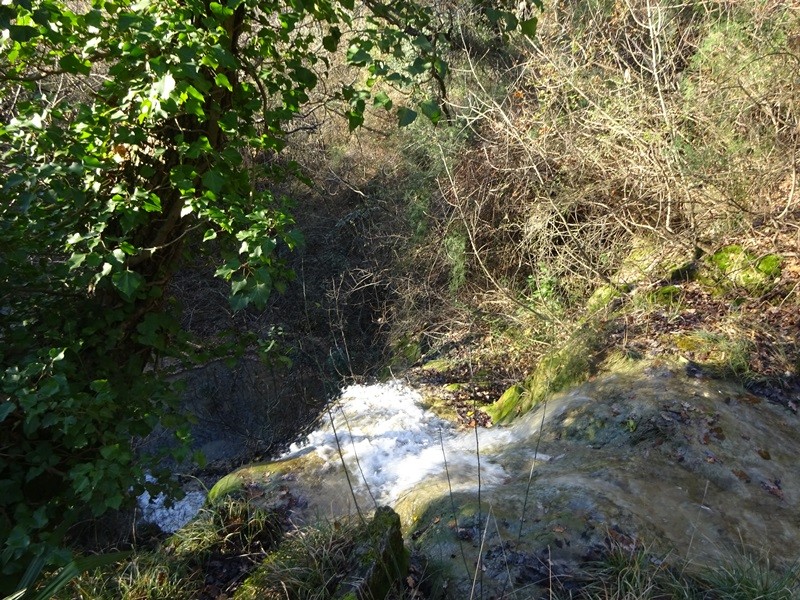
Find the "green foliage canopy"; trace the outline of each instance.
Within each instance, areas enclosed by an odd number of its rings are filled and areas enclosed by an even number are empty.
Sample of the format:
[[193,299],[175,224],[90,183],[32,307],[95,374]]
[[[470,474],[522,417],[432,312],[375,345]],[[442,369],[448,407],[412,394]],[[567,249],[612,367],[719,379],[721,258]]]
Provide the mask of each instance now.
[[[136,457],[130,442],[162,424],[184,436],[172,389],[163,379],[156,359],[203,360],[187,341],[165,289],[187,248],[208,248],[219,255],[217,275],[230,282],[232,308],[263,307],[274,290],[281,291],[293,277],[279,253],[303,243],[285,203],[261,183],[283,175],[269,158],[279,152],[336,51],[345,50],[347,63],[361,67],[367,79],[360,85],[343,85],[336,94],[352,130],[361,125],[368,105],[396,111],[399,125],[410,123],[418,112],[410,107],[394,107],[386,92],[372,92],[377,81],[403,86],[446,77],[447,67],[438,50],[448,38],[432,9],[411,0],[355,6],[353,0],[164,0],[67,2],[58,0],[19,0],[0,5],[0,384],[0,568],[6,576],[19,571],[23,560],[58,548],[67,525],[87,511],[97,516],[120,505],[145,485],[142,460]],[[442,116],[437,103],[429,98],[416,108],[435,122]],[[517,26],[510,12],[494,7],[489,15],[494,21]]]

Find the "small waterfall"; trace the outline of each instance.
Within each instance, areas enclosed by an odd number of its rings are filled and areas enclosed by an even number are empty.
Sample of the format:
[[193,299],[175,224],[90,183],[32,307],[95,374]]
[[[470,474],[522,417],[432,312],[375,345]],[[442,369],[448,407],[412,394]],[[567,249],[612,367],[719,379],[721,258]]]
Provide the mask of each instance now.
[[[362,491],[368,491],[378,504],[393,504],[423,481],[448,477],[453,490],[472,490],[478,487],[478,464],[480,455],[480,484],[485,490],[500,485],[509,478],[505,466],[496,460],[500,452],[511,441],[514,434],[511,429],[479,429],[477,438],[474,430],[460,431],[450,422],[442,419],[422,406],[422,397],[417,391],[401,382],[395,380],[385,383],[348,386],[331,406],[320,428],[313,432],[300,444],[294,444],[283,458],[292,458],[306,452],[315,452],[332,468],[338,468],[344,460],[353,483]],[[548,460],[540,454],[539,460]]]
[[[355,492],[362,498],[372,497],[377,505],[393,505],[420,484],[440,483],[456,491],[474,491],[478,489],[490,490],[509,480],[509,459],[502,450],[528,432],[525,427],[485,429],[471,430],[460,430],[452,423],[424,408],[422,394],[396,379],[385,383],[348,386],[330,406],[319,428],[309,434],[302,442],[293,444],[279,460],[288,460],[314,451],[324,462],[323,475],[335,480],[341,478],[341,465],[343,460]],[[146,494],[138,498],[143,520],[157,524],[163,531],[174,532],[192,519],[205,502],[205,493],[194,491],[168,508],[162,496],[152,500]],[[513,453],[514,465],[528,470],[534,454],[532,450]],[[539,462],[550,458],[539,453]]]

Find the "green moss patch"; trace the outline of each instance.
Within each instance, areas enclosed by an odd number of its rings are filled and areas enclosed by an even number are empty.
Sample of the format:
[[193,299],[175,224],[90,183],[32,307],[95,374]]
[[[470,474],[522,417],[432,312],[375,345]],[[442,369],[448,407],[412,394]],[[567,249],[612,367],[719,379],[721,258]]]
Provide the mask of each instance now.
[[665,285],[651,292],[648,296],[648,300],[653,304],[668,305],[672,305],[680,301],[682,290],[679,286],[673,285]]
[[600,345],[599,332],[592,327],[586,326],[562,347],[545,355],[540,361],[533,373],[523,382],[510,387],[499,399],[485,410],[496,424],[507,424],[536,406],[545,399],[548,394],[560,391],[570,386],[584,381],[591,371],[594,358]]
[[613,299],[619,297],[621,294],[617,287],[610,285],[604,285],[597,288],[587,302],[586,306],[588,313],[593,313],[604,308],[610,304]]
[[718,286],[725,290],[731,288],[739,288],[751,294],[762,294],[771,288],[775,279],[779,277],[781,272],[782,258],[775,254],[768,254],[760,257],[738,245],[728,245],[718,250],[709,257],[710,271],[710,278],[706,278],[705,283]]
[[701,331],[694,331],[689,333],[684,333],[673,336],[673,344],[690,359],[699,361],[709,372],[718,376],[732,376],[742,379],[747,379],[751,375],[749,365],[750,361],[751,345],[746,339],[736,339],[720,333]]

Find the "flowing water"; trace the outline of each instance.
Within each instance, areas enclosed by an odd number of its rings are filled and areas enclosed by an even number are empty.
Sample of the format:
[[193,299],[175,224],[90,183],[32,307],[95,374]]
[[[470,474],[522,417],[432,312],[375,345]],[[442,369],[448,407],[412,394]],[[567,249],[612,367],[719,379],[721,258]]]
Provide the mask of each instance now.
[[[460,432],[450,423],[424,408],[422,394],[397,380],[386,383],[348,386],[330,406],[319,427],[300,442],[293,444],[280,460],[289,460],[313,452],[324,462],[323,471],[337,471],[344,460],[354,488],[359,496],[370,497],[378,504],[392,504],[423,481],[449,474],[450,484],[455,491],[475,488],[480,480],[482,486],[491,487],[501,483],[509,477],[504,468],[492,456],[509,442],[510,430],[481,430],[477,440],[474,431]],[[173,532],[189,521],[204,504],[204,492],[192,491],[169,507],[163,495],[151,500],[148,493],[138,498],[143,520],[157,524],[164,531]]]
[[268,504],[277,497],[298,523],[339,516],[389,503],[400,514],[407,542],[423,554],[451,567],[453,588],[468,593],[473,580],[470,565],[483,564],[488,580],[500,593],[510,585],[532,584],[555,573],[567,573],[608,547],[609,540],[627,550],[653,544],[700,564],[714,562],[737,548],[766,548],[790,557],[800,554],[800,524],[795,507],[800,498],[798,415],[749,393],[733,383],[700,376],[678,364],[641,362],[623,365],[565,393],[558,394],[506,427],[462,430],[426,409],[421,393],[400,382],[349,386],[330,406],[317,429],[272,462],[246,466],[221,480],[216,489],[247,489],[248,496]]
[[[354,488],[368,493],[378,505],[387,504],[392,505],[423,482],[428,482],[433,478],[449,478],[449,485],[454,491],[475,490],[478,485],[490,489],[508,480],[509,476],[499,457],[517,433],[511,429],[485,429],[461,431],[423,407],[423,399],[420,393],[399,381],[385,383],[348,386],[331,406],[321,426],[300,443],[293,446],[283,458],[288,459],[313,451],[332,468],[344,461]],[[546,456],[539,454],[539,460],[548,460]],[[533,452],[526,452],[529,458],[533,458]]]

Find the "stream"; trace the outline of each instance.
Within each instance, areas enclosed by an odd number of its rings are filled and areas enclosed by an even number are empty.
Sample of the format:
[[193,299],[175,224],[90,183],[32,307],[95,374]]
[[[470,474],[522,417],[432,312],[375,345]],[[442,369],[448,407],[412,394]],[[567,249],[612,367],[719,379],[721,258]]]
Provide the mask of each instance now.
[[[633,361],[551,398],[505,427],[460,429],[426,409],[421,393],[399,381],[346,387],[323,415],[318,427],[276,459],[239,468],[216,483],[214,492],[241,490],[267,507],[277,500],[297,525],[364,512],[387,503],[399,514],[408,546],[451,570],[454,588],[468,595],[472,574],[464,565],[484,564],[488,587],[501,591],[508,585],[529,585],[579,568],[583,561],[596,560],[613,544],[628,552],[641,547],[657,547],[699,564],[712,564],[738,552],[758,552],[766,548],[790,558],[800,554],[800,525],[795,508],[800,497],[798,417],[788,409],[748,392],[733,382],[698,375],[696,371],[676,363]],[[201,507],[205,494],[191,494],[170,509],[148,502],[148,518],[173,531]]]
[[[423,407],[423,395],[403,382],[393,380],[385,383],[349,385],[331,405],[321,419],[321,425],[302,440],[292,445],[278,460],[289,460],[311,453],[315,454],[324,462],[323,470],[335,470],[344,462],[352,485],[358,497],[367,497],[377,505],[393,505],[422,483],[443,477],[447,478],[450,489],[463,492],[494,488],[510,478],[505,468],[497,458],[519,432],[511,428],[483,429],[463,431]],[[168,508],[163,495],[153,500],[145,493],[138,499],[143,521],[156,523],[163,531],[172,532],[183,526],[198,512],[205,502],[206,492],[192,491]],[[550,460],[547,455],[538,454],[538,461]],[[535,452],[525,452],[530,460]]]

